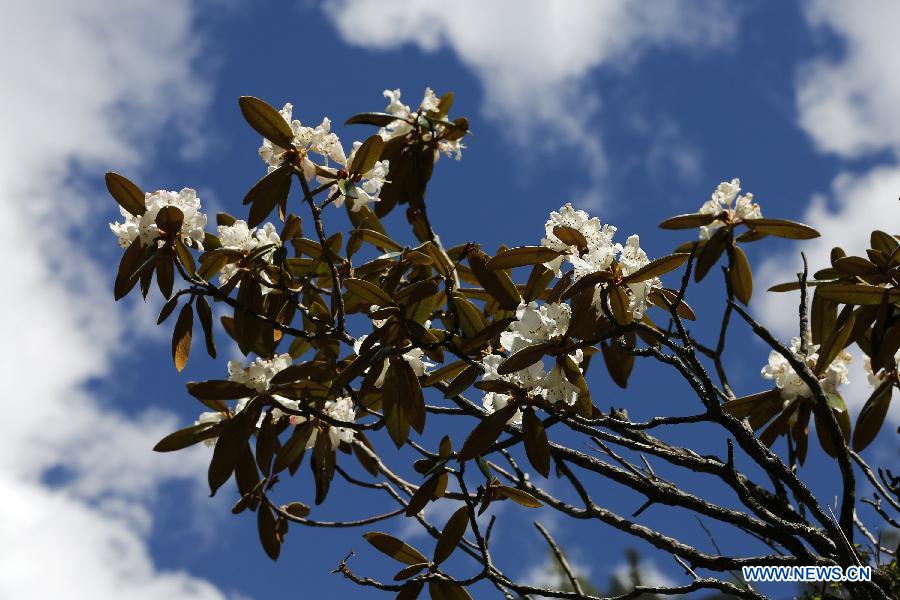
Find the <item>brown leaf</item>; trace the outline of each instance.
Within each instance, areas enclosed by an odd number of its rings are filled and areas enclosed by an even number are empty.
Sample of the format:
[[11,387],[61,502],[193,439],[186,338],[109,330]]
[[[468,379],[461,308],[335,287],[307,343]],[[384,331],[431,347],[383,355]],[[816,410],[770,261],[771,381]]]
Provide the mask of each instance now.
[[212,424],[208,423],[200,423],[174,432],[166,436],[157,443],[152,449],[157,452],[167,452],[176,451],[190,446],[202,441],[216,437],[223,427],[221,423]]
[[376,162],[380,159],[384,146],[384,141],[382,137],[376,134],[370,137],[357,149],[349,169],[350,172],[356,174],[364,174],[370,171],[374,167]]
[[694,213],[692,214],[684,214],[669,218],[659,224],[659,227],[665,229],[686,229],[709,225],[712,221],[716,220],[717,215],[713,214],[706,214]]
[[244,198],[243,203],[251,205],[247,223],[248,227],[256,227],[268,217],[276,205],[281,205],[285,203],[289,195],[292,181],[292,167],[286,164],[279,167],[259,180],[248,192]]
[[117,203],[128,212],[135,216],[141,216],[146,212],[145,199],[144,193],[132,182],[123,176],[113,172],[108,172],[105,176],[106,185],[109,192]]
[[185,304],[180,311],[173,333],[172,342],[172,355],[175,366],[179,372],[183,370],[187,362],[189,357],[192,338],[193,320],[193,309],[189,304]]
[[546,355],[548,350],[556,346],[556,342],[546,342],[526,347],[516,352],[506,359],[499,367],[497,371],[499,375],[505,375],[517,372],[527,368],[541,360]]
[[276,522],[274,514],[271,509],[267,504],[261,504],[257,511],[257,521],[259,538],[264,550],[268,557],[274,561],[278,559],[281,545],[276,532]]
[[562,253],[543,246],[525,246],[506,249],[499,252],[484,265],[489,269],[504,269],[522,266],[543,264],[552,261]]
[[875,389],[863,407],[857,419],[855,430],[853,434],[853,449],[859,452],[866,448],[874,439],[883,425],[892,397],[893,387],[890,382],[884,382]]
[[434,553],[433,562],[438,565],[445,561],[454,551],[462,539],[469,525],[470,511],[468,506],[463,506],[454,513],[447,522],[442,531],[437,541]]
[[534,410],[525,410],[523,413],[523,435],[526,454],[531,464],[539,473],[545,477],[549,477],[550,463],[550,448],[547,436],[542,423],[540,419],[535,415]]
[[501,485],[495,488],[496,493],[501,497],[507,498],[525,507],[532,508],[537,508],[544,505],[537,499],[528,493],[519,489]]
[[239,100],[240,109],[249,125],[265,138],[282,148],[288,148],[292,146],[294,136],[291,127],[274,107],[256,97],[248,96],[242,96]]
[[346,278],[342,281],[347,290],[360,298],[370,306],[375,305],[383,307],[396,305],[394,301],[387,293],[377,286],[364,280],[353,278]]
[[515,413],[518,408],[517,402],[511,402],[503,408],[483,418],[469,434],[459,452],[459,460],[464,461],[483,455],[502,433],[508,421]]
[[753,282],[752,274],[750,265],[745,253],[739,246],[734,246],[733,251],[733,262],[729,271],[729,277],[735,297],[741,302],[747,306],[752,296]]
[[371,545],[381,552],[398,561],[409,565],[429,562],[427,558],[418,550],[399,539],[388,534],[379,532],[369,532],[363,536]]
[[816,238],[821,235],[813,228],[803,224],[787,220],[773,219],[744,219],[743,223],[755,232],[763,233],[783,238],[804,240]]
[[633,283],[645,281],[669,272],[679,267],[687,261],[690,255],[686,253],[676,253],[653,260],[639,270],[624,278],[625,283]]
[[555,226],[553,229],[553,233],[560,241],[568,246],[573,246],[577,247],[579,251],[584,251],[588,249],[588,244],[582,233],[576,229],[566,226]]
[[611,377],[616,384],[624,389],[627,385],[634,363],[634,356],[623,349],[619,347],[618,343],[608,344],[602,341],[601,346],[601,351],[608,371]]
[[215,344],[213,333],[213,322],[211,309],[206,299],[202,296],[198,296],[196,300],[196,306],[197,312],[204,334],[206,350],[210,357],[215,358],[217,354]]
[[466,589],[457,583],[443,580],[431,580],[428,582],[429,590],[432,600],[472,600],[471,596]]
[[818,286],[817,292],[825,298],[841,303],[857,305],[879,305],[883,300],[884,295],[888,294],[891,301],[895,302],[900,300],[900,289],[887,290],[887,288],[860,283],[856,284],[829,283]]
[[698,253],[694,274],[696,283],[701,281],[720,257],[725,250],[727,245],[729,230],[725,227],[721,227],[716,230],[707,242]]

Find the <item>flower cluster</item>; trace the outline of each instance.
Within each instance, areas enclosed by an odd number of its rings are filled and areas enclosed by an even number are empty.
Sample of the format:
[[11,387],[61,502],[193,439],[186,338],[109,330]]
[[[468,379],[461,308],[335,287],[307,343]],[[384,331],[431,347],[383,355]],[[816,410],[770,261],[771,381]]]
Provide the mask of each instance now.
[[[233,360],[228,363],[229,380],[242,384],[259,393],[268,392],[272,378],[292,364],[292,357],[286,353],[269,359],[257,358],[246,366],[239,360]],[[351,422],[355,421],[355,408],[350,397],[340,397],[325,403],[322,413],[338,421]],[[350,428],[332,426],[322,422],[322,427],[314,430],[307,443],[307,447],[311,448],[315,443],[319,429],[325,429],[330,439],[332,448],[336,448],[342,441],[349,443],[354,439],[354,430]],[[287,417],[291,425],[299,425],[307,421],[306,417],[290,414],[275,406],[271,411],[271,418],[275,421]],[[226,413],[215,411],[200,413],[194,424],[217,423],[228,417]],[[274,395],[275,401],[283,408],[296,411],[299,407],[298,401]],[[237,401],[232,413],[236,414],[245,409],[251,398],[247,397]],[[207,445],[211,446],[215,444],[216,438],[206,440]],[[266,414],[262,414],[256,426],[260,427]]]
[[[559,303],[539,305],[534,302],[527,304],[520,304],[516,312],[516,319],[501,335],[501,344],[511,355],[529,346],[550,341],[562,336],[568,327],[571,316],[571,309],[567,304]],[[560,367],[555,364],[548,372],[541,360],[526,368],[510,374],[502,375],[497,372],[506,359],[495,353],[482,358],[485,369],[483,380],[502,380],[518,386],[531,396],[543,396],[548,402],[572,405],[577,401],[579,389],[568,380]],[[490,413],[505,407],[512,399],[510,395],[489,391],[483,398],[483,406]],[[579,366],[584,356],[580,349],[569,355]],[[509,421],[513,423],[521,423],[522,411],[517,411]]]
[[[574,209],[568,202],[557,212],[552,212],[545,225],[545,236],[541,241],[541,245],[557,251],[565,253],[544,265],[562,276],[562,262],[566,261],[572,265],[575,280],[594,272],[608,270],[616,261],[623,276],[632,274],[650,262],[644,250],[639,247],[639,236],[633,235],[628,238],[624,247],[620,244],[612,241],[617,230],[615,226],[601,223],[599,218],[590,216],[586,211]],[[630,291],[630,308],[635,318],[641,319],[648,305],[648,299],[651,289],[661,286],[658,277],[641,282],[626,284]],[[580,248],[562,241],[554,231],[559,227],[575,230],[584,238],[586,246]],[[595,305],[599,306],[600,302],[599,288],[595,293]]]
[[[305,126],[297,119],[292,119],[292,104],[288,103],[279,112],[291,128],[294,135],[293,142],[294,148],[299,152],[301,168],[308,182],[316,178],[324,185],[330,185],[328,193],[336,207],[342,206],[345,200],[349,201],[351,210],[357,211],[366,204],[378,201],[378,197],[388,172],[388,160],[378,161],[368,172],[360,174],[350,174],[347,170],[362,142],[355,142],[350,157],[346,156],[340,140],[337,135],[330,131],[331,121],[326,117],[316,128]],[[262,145],[259,149],[259,155],[267,163],[269,172],[281,166],[285,150],[267,139],[263,139]],[[322,164],[313,161],[309,156],[314,153],[322,157]],[[339,168],[329,167],[329,160],[341,167]]]
[[[400,100],[401,93],[400,89],[390,90],[384,90],[383,95],[390,101],[384,111],[398,118],[378,132],[385,141],[394,138],[404,136],[413,130],[413,126],[417,123],[421,124],[426,132],[422,135],[424,140],[432,139],[432,134],[439,139],[445,131],[446,126],[438,122],[424,120],[423,116],[432,113],[437,113],[440,101],[431,88],[426,88],[422,102],[417,111],[412,111],[408,105],[403,104]],[[462,150],[466,147],[458,140],[438,139],[438,150],[445,155],[460,161]]]
[[[765,379],[774,380],[775,384],[779,389],[782,398],[786,403],[799,398],[809,398],[813,395],[809,387],[781,354],[774,350],[769,355],[768,364],[763,367],[761,374]],[[852,359],[849,352],[843,350],[827,368],[820,378],[820,383],[825,393],[836,393],[840,385],[849,383],[848,366]],[[818,360],[818,345],[808,343],[805,354],[801,351],[801,341],[799,337],[794,337],[791,342],[791,350],[795,357],[804,362],[812,369]]]
[[[739,178],[735,178],[728,182],[721,182],[713,193],[710,199],[703,204],[698,212],[701,214],[720,215],[725,211],[728,215],[729,220],[757,219],[763,217],[759,205],[753,202],[753,194],[749,193],[738,196],[741,190]],[[707,240],[714,231],[726,224],[722,219],[716,219],[708,225],[700,227],[700,239]]]
[[[294,135],[293,145],[300,152],[303,175],[311,182],[316,174],[316,164],[309,157],[310,153],[318,154],[327,162],[329,158],[343,165],[347,161],[338,137],[330,131],[330,121],[326,116],[321,124],[314,128],[302,125],[300,121],[292,118],[293,105],[287,102],[279,112],[285,120],[289,124]],[[285,150],[267,139],[263,139],[262,145],[259,149],[259,155],[268,166],[268,171],[271,172],[282,165],[282,156]]]
[[324,185],[329,185],[327,193],[329,198],[333,197],[333,202],[336,207],[342,206],[346,199],[349,204],[350,210],[356,212],[369,203],[377,202],[381,189],[385,183],[389,168],[389,160],[376,161],[373,167],[365,173],[357,174],[348,173],[348,165],[351,165],[362,143],[357,141],[353,146],[350,156],[343,160],[335,159],[336,163],[340,164],[342,168],[338,169],[323,167],[318,168],[318,180]]
[[[224,249],[236,250],[244,252],[249,252],[261,246],[273,245],[272,250],[265,253],[261,258],[271,263],[275,248],[280,247],[282,242],[273,224],[268,222],[260,228],[250,229],[245,220],[237,220],[231,225],[219,225],[217,229],[219,239]],[[237,265],[230,263],[224,266],[220,272],[220,285],[225,285],[237,270]],[[264,294],[269,292],[271,288],[267,286],[261,286]]]
[[131,214],[123,208],[119,208],[125,222],[109,223],[110,230],[117,236],[120,247],[127,248],[136,239],[140,239],[142,245],[149,246],[159,238],[159,230],[155,222],[158,214],[163,207],[172,206],[178,208],[184,215],[180,236],[184,244],[201,249],[205,233],[204,229],[207,223],[207,216],[201,212],[200,201],[194,189],[185,188],[178,192],[161,190],[145,194],[145,204],[146,210],[143,215],[137,216]]
[[287,352],[269,359],[257,358],[245,367],[241,361],[233,360],[228,363],[229,380],[242,384],[260,393],[266,392],[269,388],[271,380],[275,375],[292,364],[292,358]]
[[[355,419],[356,410],[352,401],[349,397],[339,397],[334,400],[327,401],[322,411],[327,416],[338,421],[352,423]],[[347,427],[332,426],[320,421],[329,437],[331,448],[335,449],[342,443],[352,443],[355,433],[354,429]],[[306,448],[314,448],[320,429],[315,428],[306,444]],[[307,421],[306,417],[292,415],[288,418],[292,425],[299,425]],[[296,405],[297,401],[282,401],[282,404],[292,403]]]

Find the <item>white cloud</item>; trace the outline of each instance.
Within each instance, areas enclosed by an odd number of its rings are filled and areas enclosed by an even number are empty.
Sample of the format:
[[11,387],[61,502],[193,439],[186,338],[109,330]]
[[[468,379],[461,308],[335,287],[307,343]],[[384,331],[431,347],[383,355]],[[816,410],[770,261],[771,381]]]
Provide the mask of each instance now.
[[813,59],[801,69],[798,76],[797,103],[800,125],[812,138],[819,150],[853,158],[884,149],[900,152],[900,113],[896,110],[900,102],[900,80],[896,77],[900,64],[900,41],[893,25],[900,20],[900,4],[891,0],[847,3],[837,0],[814,0],[806,5],[805,15],[808,23],[818,32],[836,36],[842,47],[837,55]]
[[[754,299],[754,312],[783,339],[797,335],[797,294],[761,292],[774,284],[796,280],[796,275],[802,268],[801,251],[806,254],[811,273],[830,265],[830,252],[833,246],[840,246],[849,254],[862,256],[869,245],[870,232],[877,228],[893,233],[900,232],[900,206],[897,199],[900,194],[900,166],[887,166],[874,169],[864,175],[841,174],[833,181],[830,193],[814,196],[801,220],[821,232],[821,238],[791,245],[790,252],[770,257],[762,263],[756,274],[758,291]],[[862,358],[858,354],[851,366],[851,383],[843,394],[855,416],[870,392],[862,366]],[[900,402],[893,402],[889,415],[894,422],[900,423]]]
[[[459,0],[451,5],[413,0],[342,0],[327,4],[325,10],[347,43],[383,51],[412,43],[428,53],[447,46],[476,74],[485,89],[485,114],[506,123],[516,140],[544,151],[565,151],[575,154],[590,177],[598,178],[606,168],[604,154],[594,122],[602,98],[586,78],[599,68],[628,69],[650,48],[704,48],[721,46],[734,35],[735,18],[725,12],[725,5],[714,0],[699,2],[665,1],[522,0],[514,4],[476,0]],[[411,102],[421,90],[407,90]],[[437,74],[431,84],[440,87]]]
[[[128,330],[135,327],[112,301],[109,280],[96,258],[114,243],[110,235],[92,240],[97,220],[113,213],[110,199],[95,195],[100,173],[111,167],[137,169],[155,132],[164,127],[189,133],[192,115],[203,105],[208,86],[197,81],[192,63],[197,51],[192,29],[194,8],[190,2],[174,2],[85,0],[80,2],[6,2],[0,12],[0,80],[4,81],[4,109],[0,114],[0,234],[4,243],[3,293],[0,297],[0,328],[5,338],[0,358],[0,489],[5,504],[0,521],[8,551],[0,563],[0,596],[15,598],[223,598],[214,586],[187,573],[156,569],[147,546],[153,496],[162,482],[202,474],[205,458],[197,453],[165,458],[150,452],[151,445],[176,424],[173,415],[155,410],[131,417],[105,405],[84,388],[92,378],[108,376]],[[66,473],[63,484],[46,486],[43,477],[55,467]],[[89,187],[80,173],[93,173]]]

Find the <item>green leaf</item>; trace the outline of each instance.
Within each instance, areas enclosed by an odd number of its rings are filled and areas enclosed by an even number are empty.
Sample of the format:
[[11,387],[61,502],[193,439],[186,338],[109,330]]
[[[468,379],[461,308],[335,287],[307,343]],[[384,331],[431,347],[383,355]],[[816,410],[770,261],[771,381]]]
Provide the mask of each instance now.
[[113,172],[108,172],[105,176],[105,181],[108,191],[117,203],[128,212],[133,215],[138,217],[142,215],[146,212],[145,199],[144,193],[132,182],[123,176]]
[[371,545],[381,552],[398,561],[409,565],[429,562],[427,558],[418,550],[399,539],[385,533],[377,532],[369,532],[363,536]]
[[279,112],[273,107],[259,98],[248,96],[242,96],[239,100],[240,109],[245,119],[252,128],[265,138],[282,148],[288,148],[292,146],[294,136],[291,127]]
[[549,262],[560,256],[561,252],[542,246],[525,246],[506,249],[499,252],[484,265],[489,269],[504,269],[522,266],[541,264]]

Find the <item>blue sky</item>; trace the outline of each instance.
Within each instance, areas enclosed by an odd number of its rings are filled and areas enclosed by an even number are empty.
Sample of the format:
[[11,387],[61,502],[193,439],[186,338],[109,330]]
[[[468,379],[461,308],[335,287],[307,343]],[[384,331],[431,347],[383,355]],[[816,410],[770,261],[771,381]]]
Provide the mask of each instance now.
[[[112,302],[111,285],[119,251],[105,224],[118,216],[102,187],[103,171],[125,171],[145,189],[195,187],[208,211],[240,211],[240,199],[262,172],[258,136],[241,120],[236,97],[255,94],[278,106],[290,100],[303,123],[318,123],[326,114],[337,124],[356,112],[383,109],[382,89],[400,87],[407,103],[417,103],[425,86],[456,93],[454,114],[469,116],[473,132],[461,162],[441,159],[429,189],[429,212],[446,244],[478,241],[486,247],[537,243],[549,212],[569,201],[618,226],[621,238],[637,232],[651,257],[665,253],[686,238],[654,227],[667,216],[696,210],[719,181],[739,177],[769,216],[804,220],[823,231],[826,242],[759,244],[750,251],[758,282],[753,311],[786,339],[794,333],[795,304],[759,293],[769,283],[794,278],[802,248],[813,265],[822,265],[832,244],[862,252],[871,227],[900,231],[899,87],[900,43],[888,28],[900,15],[895,3],[781,2],[517,2],[515,10],[496,2],[419,3],[352,0],[324,3],[205,1],[120,3],[37,2],[0,8],[0,74],[7,83],[0,160],[4,241],[13,252],[0,320],[12,343],[3,350],[0,488],[9,502],[0,520],[16,556],[0,561],[0,597],[201,598],[375,597],[328,573],[351,548],[360,552],[353,564],[359,572],[386,572],[355,531],[291,530],[280,562],[273,566],[257,545],[254,518],[230,516],[228,494],[205,498],[206,447],[172,457],[149,452],[157,438],[193,420],[200,407],[184,393],[184,381],[222,376],[225,368],[196,354],[185,373],[177,376],[168,359],[168,329],[153,326],[159,303]],[[506,507],[496,539],[498,558],[515,575],[537,577],[545,558],[529,519],[546,519],[577,564],[604,583],[621,564],[625,547],[637,547],[660,576],[677,582],[682,576],[675,563],[603,527],[571,528],[546,516]],[[626,406],[633,418],[689,409],[689,392],[639,367],[627,397],[596,376],[596,404]],[[758,374],[768,352],[736,331],[733,382],[739,394],[764,389]],[[644,521],[711,550],[697,523],[650,510]],[[378,503],[338,487],[321,515],[360,517]],[[834,466],[814,447],[804,473],[824,499],[833,496]],[[897,437],[888,427],[866,454],[876,462],[896,461]],[[846,395],[854,417],[867,393],[859,358]],[[691,300],[695,308],[720,310],[719,288],[704,284]],[[605,483],[609,506],[629,514],[641,501]],[[346,142],[370,132],[337,127]],[[722,533],[719,541],[738,549],[745,542]],[[890,419],[900,423],[896,402]]]

